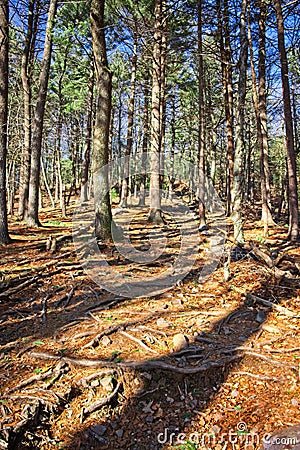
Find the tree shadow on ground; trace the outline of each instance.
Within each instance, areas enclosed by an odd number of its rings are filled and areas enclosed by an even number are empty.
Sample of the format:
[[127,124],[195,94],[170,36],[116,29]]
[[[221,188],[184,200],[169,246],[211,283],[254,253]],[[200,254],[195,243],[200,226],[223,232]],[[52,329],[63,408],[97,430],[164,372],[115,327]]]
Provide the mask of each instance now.
[[[219,392],[226,384],[228,376],[239,369],[240,365],[247,360],[248,366],[253,361],[257,378],[263,380],[271,365],[276,365],[285,372],[285,376],[294,376],[298,366],[285,366],[284,362],[269,359],[261,354],[259,349],[252,348],[254,337],[261,331],[270,310],[246,298],[236,309],[226,316],[214,322],[210,330],[198,334],[188,347],[177,353],[171,353],[160,358],[142,361],[133,368],[126,367],[125,363],[113,364],[119,373],[118,378],[122,380],[123,389],[110,405],[86,418],[79,431],[69,438],[69,442],[64,448],[83,450],[104,448],[108,449],[153,450],[164,448],[200,449],[247,448],[258,448],[260,430],[256,428],[254,435],[247,434],[247,425],[251,429],[259,414],[253,398],[253,417],[248,417],[249,424],[243,421],[242,407],[234,399],[240,394],[236,388],[232,393],[233,403],[231,415],[235,416],[235,427],[226,429],[221,425],[224,421],[223,413],[219,411],[217,405],[212,406]],[[189,439],[200,447],[188,446]],[[241,447],[231,447],[232,442],[240,443]],[[249,446],[243,447],[247,441]]]
[[[181,440],[187,440],[193,431],[199,433],[199,439],[205,432],[205,439],[213,439],[214,433],[217,439],[221,439],[220,433],[229,433],[229,430],[223,427],[223,419],[218,411],[208,412],[224,387],[233,371],[239,370],[240,364],[247,360],[248,366],[253,361],[257,377],[263,377],[269,363],[258,355],[260,350],[251,349],[255,335],[261,331],[263,324],[267,319],[269,309],[243,298],[238,306],[227,315],[224,306],[224,318],[214,321],[211,327],[189,337],[189,347],[177,353],[169,353],[157,358],[145,359],[137,364],[130,365],[107,358],[100,359],[98,369],[102,367],[113,367],[116,371],[116,382],[120,379],[122,387],[109,405],[87,416],[81,425],[74,417],[74,431],[62,446],[56,442],[60,448],[79,449],[96,449],[100,448],[142,450],[165,448]],[[74,314],[74,318],[83,312],[80,295],[76,293],[67,311],[62,310],[63,322],[57,322],[57,312],[48,309],[48,326],[40,335],[54,337],[59,328]],[[74,364],[68,356],[73,357],[72,341],[63,344],[69,348],[54,359],[68,362],[73,369]],[[239,404],[235,402],[231,412],[235,419],[233,432],[246,430],[237,430],[237,425],[243,418]],[[97,387],[92,387],[86,391],[84,402],[98,399]],[[32,336],[31,323],[29,319],[23,331],[22,338]],[[199,278],[199,271],[194,270],[183,281],[184,285],[193,277]],[[155,318],[169,318],[168,310],[157,313]],[[284,375],[294,376],[295,368],[286,367]],[[112,296],[102,305],[103,309],[110,309],[109,302],[114,300]],[[31,449],[41,448],[41,444],[30,441]],[[64,418],[69,422],[73,421],[72,411],[68,411],[71,416]],[[10,448],[28,448],[28,443],[21,445]],[[250,293],[260,295],[262,291],[258,288]],[[131,322],[126,320],[123,329],[130,327]],[[218,445],[214,440],[210,447],[216,450]],[[278,367],[283,367],[285,363],[278,362]],[[294,294],[291,289],[285,296]],[[15,330],[19,324],[13,324]],[[254,405],[252,414],[256,414]],[[50,285],[55,283],[52,278]],[[249,428],[252,424],[250,417]],[[96,347],[95,352],[101,349]],[[184,437],[178,435],[184,433]]]

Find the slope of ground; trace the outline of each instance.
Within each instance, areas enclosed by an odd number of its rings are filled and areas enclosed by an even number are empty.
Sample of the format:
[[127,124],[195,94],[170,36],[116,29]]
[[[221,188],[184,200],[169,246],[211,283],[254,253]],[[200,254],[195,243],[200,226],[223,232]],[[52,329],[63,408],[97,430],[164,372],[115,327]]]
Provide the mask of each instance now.
[[[42,229],[30,229],[16,222],[10,223],[14,245],[1,248],[0,325],[0,364],[1,392],[0,448],[17,449],[141,449],[179,448],[228,449],[259,448],[263,438],[274,430],[298,423],[300,401],[299,376],[300,341],[299,336],[299,249],[285,242],[285,229],[272,229],[268,239],[263,239],[259,222],[249,224],[245,234],[252,247],[237,251],[228,234],[226,255],[231,254],[231,260],[223,257],[214,273],[202,284],[198,280],[206,257],[205,250],[210,234],[200,236],[201,250],[190,273],[170,290],[152,297],[128,299],[105,291],[90,279],[80,263],[73,246],[70,219],[53,218],[53,211],[44,211]],[[129,277],[141,272],[150,277],[166,269],[179,248],[177,228],[170,222],[163,225],[169,234],[165,254],[153,264],[135,265],[119,257],[113,247],[104,250],[108,260]],[[146,224],[146,210],[136,209],[131,238],[137,247],[146,245],[152,226]],[[53,253],[45,249],[50,235],[57,238],[57,247]],[[231,270],[224,277],[224,267]]]

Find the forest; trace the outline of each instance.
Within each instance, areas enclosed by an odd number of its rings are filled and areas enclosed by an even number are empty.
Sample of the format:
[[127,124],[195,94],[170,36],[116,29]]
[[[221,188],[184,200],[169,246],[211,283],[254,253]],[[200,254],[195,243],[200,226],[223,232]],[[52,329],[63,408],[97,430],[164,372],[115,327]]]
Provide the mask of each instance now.
[[0,449],[109,449],[256,450],[300,448],[300,364],[299,318],[300,274],[298,193],[300,137],[300,2],[296,0],[0,0],[0,381]]

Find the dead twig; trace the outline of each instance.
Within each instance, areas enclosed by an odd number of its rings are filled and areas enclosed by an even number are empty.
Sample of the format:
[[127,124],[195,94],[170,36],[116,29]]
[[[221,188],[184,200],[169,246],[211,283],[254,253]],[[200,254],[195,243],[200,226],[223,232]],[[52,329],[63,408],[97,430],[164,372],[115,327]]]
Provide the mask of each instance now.
[[15,392],[27,386],[32,383],[37,381],[41,381],[47,378],[53,374],[53,368],[49,369],[46,372],[35,375],[25,380],[24,380],[14,387],[7,392],[7,394],[10,394]]
[[260,380],[264,380],[279,381],[283,381],[283,379],[278,377],[264,375],[258,374],[254,374],[250,372],[244,371],[237,371],[239,372],[234,372],[230,373],[233,375],[242,376],[247,376]]
[[[137,329],[144,331],[147,331],[155,333],[160,335],[166,338],[167,338],[167,334],[166,333],[159,330],[154,329],[146,326],[140,325],[136,327],[138,328]],[[133,332],[133,329],[132,330]]]
[[277,304],[259,297],[255,295],[247,293],[247,298],[265,306],[270,307],[283,314],[289,317],[298,318],[296,317],[300,318],[300,316],[296,314],[290,310],[282,306],[278,305]]
[[290,369],[298,370],[298,366],[294,365],[290,365],[285,362],[281,362],[276,360],[272,358],[270,358],[260,353],[255,352],[247,350],[243,350],[243,348],[237,348],[237,350],[241,350],[244,351],[244,353],[245,354],[253,357],[258,358],[270,363],[270,364],[279,366],[284,367]]
[[120,331],[120,335],[121,334],[131,340],[135,342],[139,345],[144,349],[152,353],[158,354],[159,353],[155,350],[149,347],[141,340],[135,337],[124,331]]
[[42,320],[43,325],[46,325],[47,319],[47,305],[48,299],[50,299],[52,294],[50,293],[48,293],[44,298],[42,304],[41,318]]
[[75,286],[72,286],[71,291],[67,294],[66,294],[59,299],[59,300],[55,302],[55,307],[59,307],[65,300],[64,308],[66,308],[68,305],[73,296],[74,292],[77,287],[77,285],[73,285]]
[[53,369],[54,376],[50,381],[49,383],[45,385],[45,389],[48,390],[54,385],[56,381],[57,381],[66,373],[70,371],[70,368],[68,364],[64,362],[59,362],[57,366]]
[[8,297],[16,293],[30,285],[31,286],[37,283],[38,279],[38,276],[33,276],[35,277],[31,277],[25,281],[18,285],[14,287],[8,289],[0,293],[0,299]]
[[151,313],[145,317],[132,321],[128,323],[121,323],[107,329],[98,334],[95,338],[84,346],[83,345],[83,349],[91,347],[95,347],[99,345],[99,343],[103,336],[107,336],[117,332],[121,330],[123,331],[127,328],[134,325],[140,324],[141,322],[145,322],[157,316],[157,314],[155,313]]
[[293,348],[276,349],[271,349],[267,348],[267,350],[265,347],[265,350],[271,353],[279,353],[284,354],[296,352],[300,351],[300,347],[295,347]]
[[108,370],[104,370],[97,372],[93,373],[85,377],[84,377],[77,381],[77,384],[81,385],[85,387],[88,387],[88,382],[96,378],[101,378],[108,375],[113,375],[117,372],[116,371],[115,369],[106,369]]

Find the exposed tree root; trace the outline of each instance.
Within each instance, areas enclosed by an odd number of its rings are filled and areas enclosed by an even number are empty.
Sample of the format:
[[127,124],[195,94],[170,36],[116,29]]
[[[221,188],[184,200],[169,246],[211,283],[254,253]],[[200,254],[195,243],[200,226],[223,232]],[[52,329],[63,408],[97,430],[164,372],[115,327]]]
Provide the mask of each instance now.
[[206,371],[215,368],[221,367],[232,362],[234,362],[242,358],[242,355],[234,355],[230,357],[217,360],[218,361],[205,361],[199,366],[184,368],[171,365],[161,360],[149,360],[142,362],[120,362],[116,363],[101,359],[81,359],[66,357],[59,357],[51,354],[39,352],[30,352],[29,356],[37,359],[54,360],[60,360],[76,366],[85,367],[105,367],[126,368],[136,370],[142,369],[145,370],[151,370],[156,369],[169,371],[181,374],[192,374]]
[[118,382],[114,390],[111,394],[104,398],[98,400],[91,404],[85,408],[83,408],[82,415],[82,421],[84,420],[87,415],[92,413],[97,410],[110,403],[117,395],[122,386],[122,382]]

